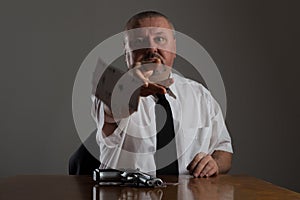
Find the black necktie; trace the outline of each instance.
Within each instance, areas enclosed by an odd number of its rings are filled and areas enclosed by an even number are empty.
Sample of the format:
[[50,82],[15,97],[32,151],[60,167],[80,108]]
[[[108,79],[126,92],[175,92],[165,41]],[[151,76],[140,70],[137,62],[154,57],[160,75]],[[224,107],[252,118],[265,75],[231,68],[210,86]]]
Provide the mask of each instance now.
[[[168,101],[165,96],[161,94],[157,94],[158,99],[157,104],[155,107],[157,136],[156,134],[157,143],[155,156],[156,170],[156,175],[178,175],[178,164],[176,148],[175,135],[172,112],[170,105]],[[162,117],[166,114],[166,117]],[[163,111],[162,106],[164,109]],[[163,119],[166,118],[166,120]]]

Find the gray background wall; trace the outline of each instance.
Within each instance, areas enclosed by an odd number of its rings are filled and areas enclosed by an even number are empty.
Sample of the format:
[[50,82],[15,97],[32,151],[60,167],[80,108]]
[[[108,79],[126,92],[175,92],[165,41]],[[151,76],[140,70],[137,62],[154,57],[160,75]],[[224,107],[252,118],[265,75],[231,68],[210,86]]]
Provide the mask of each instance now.
[[248,174],[300,192],[300,152],[298,148],[300,137],[299,127],[300,119],[300,99],[298,77],[300,71],[299,67],[299,1],[161,1],[88,1],[71,0],[65,1],[1,1],[0,12],[1,30],[0,45],[1,56],[0,89],[1,93],[0,104],[1,109],[0,124],[1,137],[0,142],[0,178],[20,174],[67,174],[69,156],[81,143],[75,129],[71,108],[73,83],[81,62],[95,46],[108,37],[121,31],[126,20],[136,12],[147,9],[154,9],[166,14],[174,23],[178,31],[185,33],[198,41],[210,54],[219,68],[225,84],[228,99],[227,124],[232,136],[235,152],[231,174]]

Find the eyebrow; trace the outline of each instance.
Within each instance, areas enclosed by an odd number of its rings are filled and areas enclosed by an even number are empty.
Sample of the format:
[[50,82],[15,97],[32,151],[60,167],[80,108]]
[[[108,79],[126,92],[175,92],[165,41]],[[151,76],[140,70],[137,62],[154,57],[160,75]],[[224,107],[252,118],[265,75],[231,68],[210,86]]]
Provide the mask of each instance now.
[[161,32],[157,32],[153,34],[159,35],[168,34],[165,32],[159,31]]

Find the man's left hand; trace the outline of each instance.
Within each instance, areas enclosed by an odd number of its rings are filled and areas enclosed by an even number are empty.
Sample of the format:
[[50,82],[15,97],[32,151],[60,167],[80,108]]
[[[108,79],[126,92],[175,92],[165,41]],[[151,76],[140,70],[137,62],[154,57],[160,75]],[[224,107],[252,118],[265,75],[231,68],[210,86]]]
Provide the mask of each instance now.
[[188,169],[190,173],[191,174],[195,177],[211,177],[209,176],[217,175],[219,172],[219,168],[216,161],[215,160],[211,155],[206,154],[202,152],[198,153],[187,167],[187,171]]

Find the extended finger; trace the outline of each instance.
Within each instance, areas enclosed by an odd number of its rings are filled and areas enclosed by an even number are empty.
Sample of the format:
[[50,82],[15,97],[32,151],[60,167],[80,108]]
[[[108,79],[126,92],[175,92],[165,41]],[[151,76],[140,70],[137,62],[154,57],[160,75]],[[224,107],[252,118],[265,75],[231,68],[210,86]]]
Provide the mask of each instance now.
[[155,70],[160,67],[160,64],[154,63],[147,63],[149,64],[145,64],[139,67],[138,69],[141,70],[141,71],[146,78],[148,78],[153,75]]
[[145,87],[148,87],[149,82],[141,71],[142,70],[136,69],[134,69],[134,72],[137,77],[143,82]]

